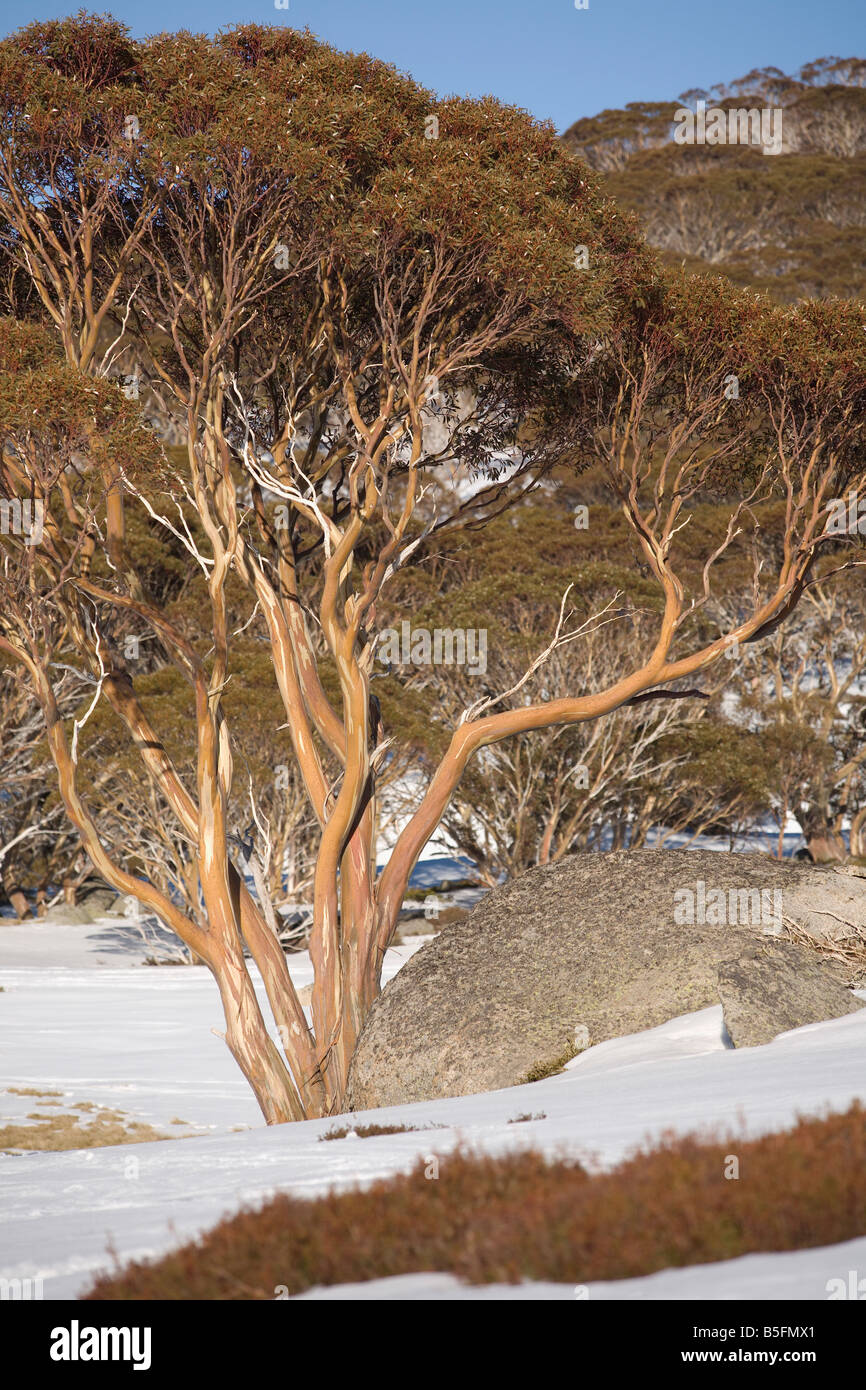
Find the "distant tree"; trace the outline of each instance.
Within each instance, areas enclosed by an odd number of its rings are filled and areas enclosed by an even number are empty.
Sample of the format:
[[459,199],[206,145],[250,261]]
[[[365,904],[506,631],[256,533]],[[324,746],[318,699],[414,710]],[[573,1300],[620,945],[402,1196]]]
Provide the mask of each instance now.
[[800,70],[798,76],[803,83],[812,86],[829,84],[849,86],[866,86],[866,59],[853,57],[845,59],[834,57],[824,57],[805,64]]
[[[63,805],[56,794],[56,780],[45,740],[44,720],[27,684],[22,682],[16,665],[0,663],[0,888],[20,919],[29,916],[34,898],[38,909],[44,912],[50,883],[63,881],[71,895],[79,872],[80,844],[65,816]],[[56,684],[58,707],[69,714],[81,703],[82,685],[72,672],[58,673]]]
[[[703,274],[711,267],[738,284],[759,289],[780,302],[796,302],[806,297],[866,299],[862,236],[866,206],[866,60],[833,58],[806,65],[796,77],[772,67],[757,69],[729,85],[684,91],[676,102],[634,103],[581,119],[565,131],[562,138],[570,150],[607,175],[607,188],[618,204],[639,214],[648,240],[670,264]],[[783,108],[783,159],[766,158],[760,150],[746,145],[679,145],[674,142],[676,104],[694,107],[698,100],[728,108]]]
[[[766,754],[766,779],[774,798],[781,840],[789,816],[798,822],[812,859],[824,861],[866,856],[866,592],[861,571],[825,580],[818,574],[797,611],[763,648],[761,661],[753,667],[742,698],[742,709],[761,730]],[[823,567],[830,575],[834,565],[829,556]]]

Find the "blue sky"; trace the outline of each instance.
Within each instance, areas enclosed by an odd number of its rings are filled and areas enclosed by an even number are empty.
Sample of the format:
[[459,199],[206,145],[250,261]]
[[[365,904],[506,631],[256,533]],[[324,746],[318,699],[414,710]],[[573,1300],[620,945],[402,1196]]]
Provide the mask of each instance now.
[[[866,0],[690,0],[589,0],[589,10],[575,10],[574,0],[289,0],[289,10],[277,10],[271,0],[104,0],[87,6],[95,10],[109,9],[138,35],[181,27],[211,33],[229,23],[248,21],[306,27],[340,48],[369,52],[396,65],[439,94],[492,94],[552,120],[560,131],[576,119],[631,100],[672,98],[687,89],[741,76],[755,66],[774,65],[791,72],[812,58],[829,54],[866,57]],[[28,21],[75,13],[82,0],[0,0],[0,32],[6,33]]]

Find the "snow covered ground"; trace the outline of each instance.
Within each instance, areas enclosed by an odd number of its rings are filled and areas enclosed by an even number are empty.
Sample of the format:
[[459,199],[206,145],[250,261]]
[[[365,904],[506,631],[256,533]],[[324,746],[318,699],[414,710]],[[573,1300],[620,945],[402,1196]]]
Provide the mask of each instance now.
[[[124,922],[108,920],[89,926],[0,925],[0,1086],[61,1091],[64,1107],[87,1100],[116,1108],[177,1138],[170,1142],[73,1151],[0,1154],[0,1277],[42,1277],[45,1298],[68,1298],[87,1288],[98,1271],[110,1266],[109,1248],[124,1258],[158,1254],[208,1228],[222,1216],[281,1190],[309,1196],[407,1170],[421,1157],[446,1153],[460,1142],[496,1154],[529,1144],[551,1154],[577,1154],[601,1166],[613,1165],[635,1145],[666,1130],[763,1133],[788,1128],[799,1114],[821,1114],[866,1097],[866,1011],[783,1035],[766,1047],[735,1051],[725,1044],[720,1008],[707,1009],[639,1035],[598,1045],[574,1060],[564,1074],[525,1087],[376,1111],[376,1121],[443,1126],[433,1131],[318,1143],[333,1120],[267,1128],[223,1042],[210,1031],[222,1026],[215,986],[204,968],[142,966],[149,949]],[[421,1275],[357,1289],[315,1291],[307,1297],[450,1298],[826,1298],[826,1281],[866,1267],[866,1239],[828,1250],[751,1256],[742,1260],[575,1290],[571,1287],[527,1285],[514,1289],[465,1290],[446,1276]],[[22,1119],[38,1101],[0,1091],[0,1124]],[[389,953],[385,974],[389,978],[420,943],[412,941]],[[303,953],[288,959],[298,985],[311,981],[309,959]],[[517,1125],[507,1123],[519,1114],[541,1112],[547,1118]]]
[[840,1245],[790,1253],[756,1254],[720,1263],[663,1271],[647,1277],[575,1286],[532,1281],[517,1285],[488,1285],[468,1288],[448,1274],[421,1274],[313,1289],[290,1300],[511,1301],[659,1301],[724,1300],[748,1302],[754,1300],[794,1301],[823,1299],[830,1281],[841,1278],[850,1288],[849,1271],[862,1271],[866,1265],[866,1238]]

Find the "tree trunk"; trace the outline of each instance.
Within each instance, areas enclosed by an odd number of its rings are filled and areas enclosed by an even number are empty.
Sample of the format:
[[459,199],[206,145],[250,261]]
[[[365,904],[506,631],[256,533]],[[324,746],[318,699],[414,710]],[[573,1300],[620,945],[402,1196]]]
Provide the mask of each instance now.
[[267,1031],[253,984],[247,971],[242,953],[238,951],[236,960],[226,954],[211,968],[219,989],[226,1021],[225,1040],[254,1093],[267,1123],[276,1124],[304,1118],[304,1110],[279,1050]]
[[806,846],[812,860],[817,863],[844,862],[847,856],[844,842],[831,825],[817,826],[806,833]]
[[850,835],[850,850],[851,856],[859,859],[866,858],[866,806],[852,819]]
[[14,909],[18,920],[22,921],[30,917],[30,909],[25,895],[21,889],[14,888],[8,892],[8,898]]

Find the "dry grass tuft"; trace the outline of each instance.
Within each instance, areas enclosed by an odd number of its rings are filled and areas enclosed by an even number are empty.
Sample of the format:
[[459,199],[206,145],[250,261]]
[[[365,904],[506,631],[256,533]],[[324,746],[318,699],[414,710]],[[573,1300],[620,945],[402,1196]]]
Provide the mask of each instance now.
[[74,1108],[93,1113],[93,1118],[83,1121],[80,1115],[70,1112],[47,1115],[35,1112],[26,1117],[37,1123],[25,1124],[10,1124],[0,1128],[0,1151],[61,1151],[160,1141],[167,1137],[147,1124],[131,1120],[120,1112],[107,1108],[98,1108],[89,1101]]
[[564,1069],[567,1063],[577,1056],[579,1049],[573,1044],[568,1044],[560,1055],[547,1061],[540,1061],[532,1065],[517,1084],[528,1084],[560,1074]]
[[8,1087],[7,1093],[19,1096],[44,1097],[57,1097],[62,1096],[63,1092],[55,1090],[44,1090],[33,1087]]
[[337,1140],[352,1136],[360,1138],[365,1138],[411,1132],[417,1132],[421,1130],[443,1128],[437,1125],[419,1126],[398,1124],[392,1125],[370,1123],[372,1124],[353,1126],[349,1125],[330,1130],[319,1136],[319,1141]]
[[817,938],[804,930],[790,918],[784,917],[784,938],[811,950],[823,958],[833,960],[844,967],[848,987],[863,988],[866,984],[866,932],[859,928],[850,926],[847,936],[837,940]]

